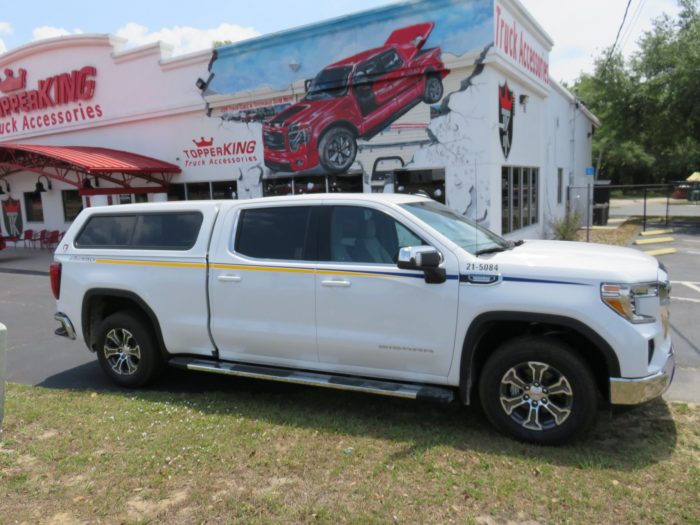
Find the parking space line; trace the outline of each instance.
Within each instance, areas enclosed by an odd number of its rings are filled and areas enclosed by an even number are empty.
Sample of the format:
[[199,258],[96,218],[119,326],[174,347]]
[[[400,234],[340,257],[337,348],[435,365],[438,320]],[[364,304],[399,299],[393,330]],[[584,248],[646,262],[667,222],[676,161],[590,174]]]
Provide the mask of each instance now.
[[671,296],[671,300],[674,301],[684,301],[688,303],[700,303],[700,299],[693,299],[690,297],[679,297]]
[[698,286],[690,282],[684,282],[686,281],[680,283],[686,286],[699,293],[700,293],[700,286]]
[[654,244],[669,243],[674,241],[674,237],[658,237],[656,238],[639,239],[634,241],[634,245],[645,245]]
[[672,296],[672,301],[680,301],[696,303],[700,303],[700,299],[689,298]]

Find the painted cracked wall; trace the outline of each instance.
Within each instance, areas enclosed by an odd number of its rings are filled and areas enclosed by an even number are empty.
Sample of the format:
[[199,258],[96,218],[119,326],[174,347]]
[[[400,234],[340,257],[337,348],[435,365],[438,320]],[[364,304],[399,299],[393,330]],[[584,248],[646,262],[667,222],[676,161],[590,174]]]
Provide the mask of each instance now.
[[422,186],[413,183],[430,180],[426,190],[459,212],[489,225],[489,172],[484,168],[491,138],[485,128],[489,123],[488,85],[482,76],[484,59],[494,40],[493,0],[434,0],[407,3],[218,49],[209,69],[211,74],[204,92],[209,118],[200,141],[191,148],[193,158],[204,171],[228,152],[215,149],[223,144],[254,143],[251,155],[229,155],[231,168],[236,174],[239,198],[262,196],[265,185],[294,184],[295,193],[316,191],[324,185],[315,183],[326,177],[325,190],[348,174],[361,174],[363,192],[404,191]]

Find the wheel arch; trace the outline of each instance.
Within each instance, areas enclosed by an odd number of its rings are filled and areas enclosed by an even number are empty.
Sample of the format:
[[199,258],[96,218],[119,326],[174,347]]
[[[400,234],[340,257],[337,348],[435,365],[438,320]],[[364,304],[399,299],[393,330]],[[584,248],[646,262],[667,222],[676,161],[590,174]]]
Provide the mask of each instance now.
[[144,314],[153,330],[161,354],[164,359],[168,359],[168,353],[163,339],[161,327],[156,314],[144,300],[136,293],[126,290],[102,288],[96,288],[87,291],[83,298],[81,317],[82,330],[85,343],[91,351],[95,351],[96,334],[97,328],[102,320],[113,313],[124,310],[139,311]]
[[460,398],[463,403],[469,404],[472,392],[478,381],[480,371],[491,352],[505,341],[527,334],[539,334],[554,337],[567,343],[591,366],[598,388],[605,399],[609,400],[609,377],[616,377],[620,375],[619,361],[612,347],[594,330],[583,322],[573,318],[551,314],[505,311],[495,311],[481,314],[474,319],[467,331],[463,344],[460,362]]
[[340,119],[338,120],[333,120],[329,122],[324,125],[320,134],[319,134],[317,143],[319,144],[323,138],[328,132],[337,127],[341,127],[346,129],[351,132],[356,140],[359,138],[359,132],[357,128],[353,123],[348,120],[344,119]]

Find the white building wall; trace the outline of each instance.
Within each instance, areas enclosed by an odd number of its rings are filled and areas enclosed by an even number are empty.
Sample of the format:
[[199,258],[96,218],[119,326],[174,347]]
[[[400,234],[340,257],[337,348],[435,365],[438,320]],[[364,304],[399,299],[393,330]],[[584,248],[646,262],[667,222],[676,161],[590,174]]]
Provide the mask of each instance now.
[[[578,211],[585,221],[588,184],[593,184],[594,177],[586,176],[586,169],[593,165],[592,154],[592,143],[594,130],[600,122],[582,106],[571,93],[558,85],[553,84],[553,90],[547,106],[547,158],[546,169],[551,175],[553,183],[549,189],[545,206],[547,228],[544,233],[551,234],[551,221],[565,217],[567,204],[567,195],[570,199],[572,211]],[[563,171],[562,203],[557,203],[556,173],[560,167]]]
[[[365,192],[370,190],[367,176],[377,155],[400,154],[411,169],[445,168],[446,203],[458,212],[475,219],[496,232],[501,232],[501,171],[503,166],[539,168],[539,216],[537,224],[508,233],[508,238],[537,238],[549,235],[551,220],[565,215],[566,185],[584,186],[589,182],[584,169],[591,164],[591,128],[598,121],[583,108],[576,109],[575,98],[557,84],[545,84],[494,48],[488,54],[484,70],[466,91],[459,91],[459,83],[471,74],[476,56],[444,57],[452,72],[445,80],[445,91],[451,95],[448,114],[431,119],[428,105],[417,106],[373,140],[375,144],[414,141],[430,136],[438,142],[426,146],[390,149],[363,149],[357,157],[365,174]],[[260,122],[236,122],[208,115],[195,79],[208,77],[209,52],[169,60],[166,48],[158,44],[120,52],[121,41],[105,35],[80,35],[33,43],[0,56],[0,67],[26,68],[29,73],[28,88],[34,89],[38,80],[88,65],[97,67],[95,96],[88,104],[102,106],[103,118],[0,136],[0,142],[12,142],[57,145],[99,146],[139,153],[179,165],[183,173],[173,176],[173,183],[236,180],[239,199],[262,196],[263,157]],[[52,181],[53,190],[43,194],[44,223],[27,223],[23,192],[32,192],[38,175],[25,172],[8,176],[12,197],[22,201],[24,228],[66,230],[60,190],[76,188],[60,181]],[[506,81],[515,98],[512,148],[506,159],[499,138],[498,88]],[[195,141],[213,141],[214,147],[232,143],[251,145],[244,162],[236,156],[222,158],[192,158]],[[562,204],[557,202],[557,168],[564,169]],[[501,4],[517,15],[521,8],[520,4],[505,0]],[[531,21],[524,25],[533,35],[539,27]],[[401,124],[425,124],[421,129],[401,128]],[[162,200],[164,195],[150,195],[150,200]],[[92,205],[107,199],[92,197]],[[522,95],[527,96],[527,104],[519,102]],[[547,40],[537,39],[546,48]],[[132,185],[145,185],[137,180]]]

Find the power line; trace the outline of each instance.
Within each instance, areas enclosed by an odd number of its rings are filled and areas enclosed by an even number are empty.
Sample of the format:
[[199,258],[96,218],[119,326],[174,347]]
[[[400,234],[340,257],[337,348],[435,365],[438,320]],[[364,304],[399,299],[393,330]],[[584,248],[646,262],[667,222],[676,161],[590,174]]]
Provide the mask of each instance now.
[[628,13],[632,0],[628,0],[622,21],[619,28],[613,45],[610,52],[610,57],[613,54],[618,42],[619,38],[627,17]]
[[610,49],[602,71],[604,72],[607,70],[614,53],[616,47],[622,30],[624,26],[628,13],[632,0],[628,0],[623,17],[616,36],[614,43]]
[[623,51],[626,45],[628,40],[632,34],[633,30],[636,25],[643,10],[646,0],[641,0],[637,8],[631,18],[630,22],[627,27],[623,32],[620,43],[620,50]]

